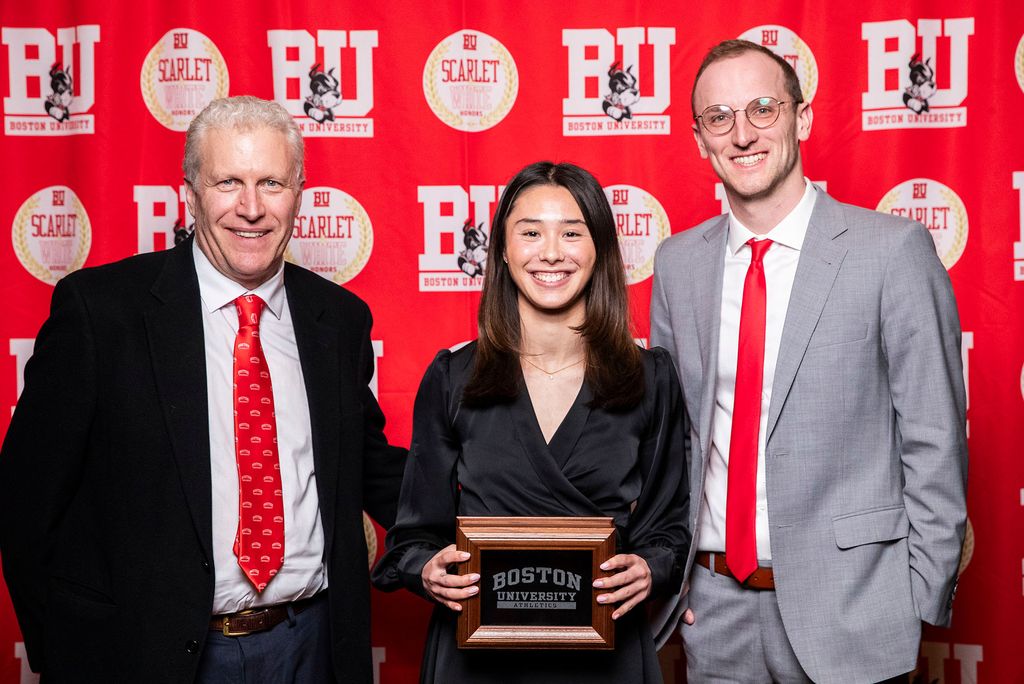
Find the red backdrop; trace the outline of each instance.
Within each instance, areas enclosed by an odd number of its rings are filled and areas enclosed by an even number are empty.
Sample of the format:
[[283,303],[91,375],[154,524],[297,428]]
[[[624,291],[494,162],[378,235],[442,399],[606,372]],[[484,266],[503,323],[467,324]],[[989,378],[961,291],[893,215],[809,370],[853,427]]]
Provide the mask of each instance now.
[[[470,263],[460,270],[466,223],[486,225],[501,185],[521,166],[541,158],[574,161],[596,173],[614,203],[631,280],[637,337],[647,338],[652,251],[659,240],[723,210],[721,188],[692,143],[688,96],[702,54],[720,39],[743,36],[766,44],[793,62],[816,113],[812,138],[804,147],[806,173],[840,200],[917,217],[929,226],[954,284],[962,317],[971,457],[968,540],[952,630],[927,630],[918,667],[922,682],[1024,682],[1018,651],[1024,603],[1024,469],[1018,453],[1024,409],[1024,151],[1018,131],[1024,103],[1024,13],[1016,0],[863,2],[659,3],[551,3],[277,2],[254,0],[236,7],[113,0],[54,0],[47,3],[5,2],[0,9],[4,180],[0,197],[0,302],[0,432],[5,432],[36,332],[45,317],[53,284],[65,272],[172,245],[175,224],[190,224],[182,200],[180,161],[186,123],[212,96],[249,93],[285,103],[307,134],[307,189],[289,257],[349,287],[369,302],[375,314],[379,396],[394,443],[409,444],[412,400],[422,372],[436,350],[474,337],[479,280]],[[417,672],[428,607],[410,595],[374,596],[374,647],[380,682],[412,682]],[[0,682],[30,682],[9,600],[0,591]],[[680,647],[671,644],[663,654],[667,681],[682,681]],[[609,79],[617,68],[626,91],[612,96]],[[53,406],[53,429],[60,429],[62,406]]]

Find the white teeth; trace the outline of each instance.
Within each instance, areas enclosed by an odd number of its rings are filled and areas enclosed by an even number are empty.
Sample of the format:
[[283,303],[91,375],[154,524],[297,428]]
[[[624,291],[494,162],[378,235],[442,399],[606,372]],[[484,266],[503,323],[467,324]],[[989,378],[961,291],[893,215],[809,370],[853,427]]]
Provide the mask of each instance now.
[[564,272],[534,272],[533,277],[543,282],[547,282],[551,283],[560,281],[568,277],[568,274]]
[[732,160],[740,165],[751,166],[766,158],[767,154],[765,153],[759,153],[751,155],[736,157]]
[[239,231],[235,231],[235,234],[241,237],[246,238],[256,238],[260,237],[265,234],[261,231],[253,232]]

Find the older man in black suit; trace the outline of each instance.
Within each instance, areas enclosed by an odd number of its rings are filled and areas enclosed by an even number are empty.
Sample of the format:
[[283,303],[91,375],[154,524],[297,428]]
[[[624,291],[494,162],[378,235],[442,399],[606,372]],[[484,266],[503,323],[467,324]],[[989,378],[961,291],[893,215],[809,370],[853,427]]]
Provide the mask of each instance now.
[[386,445],[383,416],[368,386],[373,369],[369,309],[353,294],[282,259],[303,194],[303,140],[293,120],[279,105],[247,96],[214,101],[190,124],[184,166],[189,208],[196,219],[195,236],[172,249],[74,273],[60,282],[25,375],[25,385],[0,454],[0,536],[4,571],[33,668],[56,681],[247,682],[371,681],[368,572],[361,511],[365,508],[384,526],[392,524],[405,451]]

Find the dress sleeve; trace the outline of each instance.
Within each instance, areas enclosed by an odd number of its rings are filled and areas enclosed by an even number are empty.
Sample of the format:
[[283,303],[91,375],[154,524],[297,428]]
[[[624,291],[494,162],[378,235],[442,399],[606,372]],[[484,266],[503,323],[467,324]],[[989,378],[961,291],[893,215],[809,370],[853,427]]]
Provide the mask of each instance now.
[[453,543],[458,494],[456,465],[460,451],[459,441],[452,427],[453,401],[450,378],[450,352],[442,349],[428,368],[421,382],[414,405],[412,441],[403,476],[396,523],[387,533],[385,553],[372,571],[372,581],[376,587],[385,591],[392,591],[404,587],[426,598],[422,585],[421,572],[424,565],[440,550]]
[[652,350],[653,372],[648,367],[646,392],[644,401],[648,423],[638,456],[638,464],[643,474],[643,488],[627,527],[629,551],[645,558],[652,573],[652,596],[678,591],[681,584],[683,568],[691,537],[688,527],[689,488],[685,462],[684,444],[686,432],[681,394],[675,369],[668,352],[660,348]]

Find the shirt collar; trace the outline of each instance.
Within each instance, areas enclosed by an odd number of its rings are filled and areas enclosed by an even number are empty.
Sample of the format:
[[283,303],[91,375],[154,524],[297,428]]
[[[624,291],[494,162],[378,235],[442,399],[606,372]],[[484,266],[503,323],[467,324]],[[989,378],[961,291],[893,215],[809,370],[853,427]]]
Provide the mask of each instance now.
[[734,255],[751,239],[770,239],[775,242],[800,252],[805,237],[817,195],[816,187],[805,177],[805,191],[799,203],[771,230],[763,236],[756,235],[740,222],[730,210],[729,219],[728,250]]
[[280,321],[283,312],[285,292],[283,271],[284,267],[283,263],[273,276],[253,290],[248,289],[219,272],[198,246],[198,241],[193,240],[193,257],[199,284],[200,294],[203,305],[210,314],[234,302],[237,297],[246,294],[255,294],[264,301],[267,309]]

